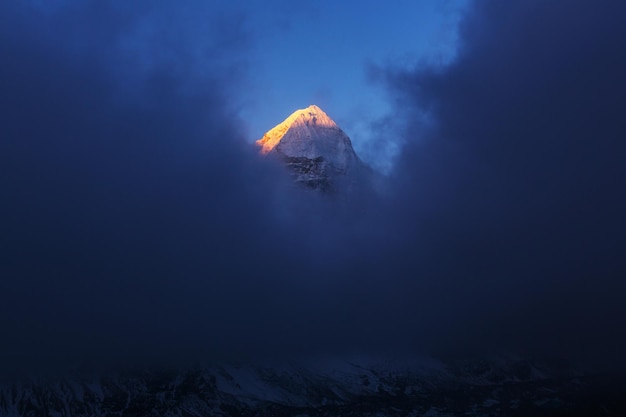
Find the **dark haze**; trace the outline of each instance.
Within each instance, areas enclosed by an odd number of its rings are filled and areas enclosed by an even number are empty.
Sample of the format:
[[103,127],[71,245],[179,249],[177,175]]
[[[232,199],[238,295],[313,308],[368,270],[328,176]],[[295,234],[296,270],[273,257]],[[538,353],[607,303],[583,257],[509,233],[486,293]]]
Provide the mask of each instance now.
[[245,88],[246,44],[253,41],[238,14],[206,13],[206,44],[189,47],[185,20],[172,18],[148,38],[136,35],[167,6],[143,1],[124,6],[96,1],[44,10],[11,1],[0,4],[0,219],[0,330],[0,367],[143,357],[174,361],[180,357],[218,358],[222,356],[343,352],[502,351],[554,356],[591,365],[625,365],[622,353],[626,348],[626,116],[626,3],[619,1],[491,1],[472,2],[462,26],[459,56],[449,67],[379,68],[377,75],[387,84],[406,129],[390,139],[405,144],[383,192],[364,193],[339,202],[295,189],[281,168],[259,158],[236,117],[238,88]]

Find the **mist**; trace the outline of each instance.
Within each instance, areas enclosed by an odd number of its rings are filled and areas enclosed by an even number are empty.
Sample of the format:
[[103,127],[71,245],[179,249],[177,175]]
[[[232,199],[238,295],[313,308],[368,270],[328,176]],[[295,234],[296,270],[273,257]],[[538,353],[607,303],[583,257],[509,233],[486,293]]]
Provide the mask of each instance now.
[[[200,8],[201,13],[180,13],[163,4],[98,2],[49,8],[8,1],[0,7],[0,52],[6,59],[0,70],[0,183],[3,192],[0,276],[0,321],[3,331],[1,367],[151,358],[164,362],[187,358],[375,352],[511,351],[559,357],[593,366],[622,365],[626,329],[624,234],[625,191],[623,99],[626,56],[621,44],[626,34],[622,20],[626,6],[609,1],[603,9],[578,0],[565,3],[476,1],[469,7],[462,26],[458,57],[447,66],[381,67],[377,71],[402,119],[396,140],[402,148],[382,192],[371,190],[340,201],[296,188],[281,167],[260,158],[245,134],[245,122],[237,117],[251,64],[245,58],[255,35],[246,25],[245,13],[217,6]],[[189,15],[208,22],[201,36],[189,29]]]

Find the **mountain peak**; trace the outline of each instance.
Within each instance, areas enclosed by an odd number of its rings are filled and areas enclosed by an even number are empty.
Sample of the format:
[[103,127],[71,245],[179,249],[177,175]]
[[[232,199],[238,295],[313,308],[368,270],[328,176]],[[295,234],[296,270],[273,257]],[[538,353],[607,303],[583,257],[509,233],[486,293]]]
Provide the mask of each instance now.
[[[336,123],[317,105],[312,104],[306,108],[296,110],[281,123],[277,125],[266,133],[263,137],[255,143],[261,147],[261,154],[269,154],[279,144],[290,129],[295,128],[302,128],[307,131],[309,126],[311,129],[320,128],[326,128],[340,130]],[[312,139],[316,135],[308,135],[304,134]],[[289,155],[292,156],[305,156],[303,155]]]
[[362,165],[352,146],[350,139],[322,109],[315,105],[311,105],[306,108],[297,110],[279,124],[267,132],[256,144],[261,148],[260,152],[265,155],[274,154],[282,158],[297,175],[299,181],[315,184],[314,189],[320,182],[329,183],[331,177],[337,174],[343,174]]

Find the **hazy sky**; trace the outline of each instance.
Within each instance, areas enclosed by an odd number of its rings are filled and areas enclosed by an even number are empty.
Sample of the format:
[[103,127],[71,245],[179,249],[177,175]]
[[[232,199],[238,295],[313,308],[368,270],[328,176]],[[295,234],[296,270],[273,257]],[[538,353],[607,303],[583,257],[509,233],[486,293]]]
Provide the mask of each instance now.
[[[626,133],[624,101],[626,94],[626,2],[607,0],[600,6],[586,0],[476,0],[468,4],[459,25],[456,57],[447,65],[413,58],[436,49],[438,33],[448,14],[431,4],[379,11],[374,3],[355,10],[317,6],[300,10],[285,1],[281,7],[259,2],[240,10],[213,2],[98,1],[32,2],[0,1],[0,189],[3,197],[0,207],[0,368],[142,357],[169,360],[199,356],[364,352],[491,350],[555,356],[594,365],[625,366],[626,330],[626,223]],[[345,51],[336,69],[318,61],[311,72],[333,74],[333,81],[311,81],[311,92],[327,98],[318,102],[340,121],[361,105],[361,95],[335,87],[350,74],[364,74],[363,59],[375,61],[368,71],[388,100],[394,118],[370,118],[372,135],[382,141],[363,148],[373,154],[395,146],[399,156],[381,187],[336,200],[295,188],[281,167],[260,158],[250,144],[250,127],[242,123],[242,112],[259,112],[272,119],[312,100],[296,88],[282,95],[279,79],[299,78],[307,54],[283,55],[280,51],[304,51],[309,33],[328,26],[334,34],[317,34]],[[273,46],[283,62],[261,59],[260,50]],[[372,24],[346,23],[345,15],[358,16]],[[405,33],[406,48],[394,41]],[[341,22],[351,37],[341,35]]]

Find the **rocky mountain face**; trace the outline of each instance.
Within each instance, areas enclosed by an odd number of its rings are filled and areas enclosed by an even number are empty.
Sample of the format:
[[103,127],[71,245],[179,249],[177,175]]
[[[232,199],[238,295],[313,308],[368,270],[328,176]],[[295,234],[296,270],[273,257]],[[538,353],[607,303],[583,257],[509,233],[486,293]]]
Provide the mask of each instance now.
[[335,191],[340,183],[350,186],[362,180],[369,175],[370,171],[357,156],[352,146],[350,139],[326,113],[314,104],[304,109],[297,110],[281,123],[270,130],[256,143],[260,148],[260,152],[264,155],[278,158],[285,163],[294,177],[295,181],[310,188],[326,191]]
[[[531,416],[624,415],[623,381],[618,385],[604,377],[593,377],[519,359],[470,360],[442,362],[432,359],[407,362],[378,361],[362,358],[354,360],[330,360],[264,367],[236,364],[180,370],[137,371],[99,377],[73,377],[23,380],[15,383],[0,385],[0,416],[126,417],[131,416],[173,417],[230,416],[361,416]],[[615,392],[605,390],[609,385]]]

